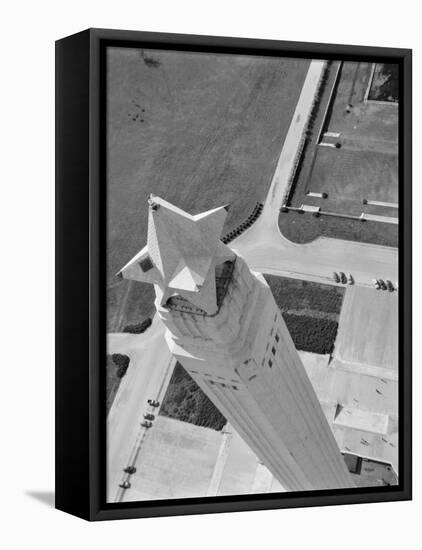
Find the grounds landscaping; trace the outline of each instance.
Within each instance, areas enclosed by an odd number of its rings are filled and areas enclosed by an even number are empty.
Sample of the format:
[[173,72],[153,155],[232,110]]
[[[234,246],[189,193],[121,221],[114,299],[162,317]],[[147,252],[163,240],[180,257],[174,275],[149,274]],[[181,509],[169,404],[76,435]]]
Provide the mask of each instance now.
[[266,280],[280,309],[296,348],[300,350],[321,354],[328,354],[332,353],[337,333],[339,317],[344,295],[344,289],[340,287],[270,275],[265,275]]
[[376,64],[370,89],[368,96],[369,100],[377,101],[398,102],[399,100],[399,65],[395,64]]
[[[333,91],[332,100],[325,119],[317,121],[321,129],[321,137],[318,145],[314,140],[309,140],[294,180],[288,205],[299,209],[303,205],[321,208],[321,218],[306,215],[302,217],[292,212],[282,212],[279,219],[280,230],[288,239],[299,243],[308,242],[322,235],[338,238],[397,247],[398,235],[398,225],[372,221],[362,224],[357,220],[351,220],[340,216],[359,216],[363,213],[394,218],[398,216],[398,111],[395,106],[366,100],[366,95],[372,72],[372,63],[343,62]],[[387,204],[379,205],[367,204],[366,201],[380,201]],[[338,218],[325,216],[324,212],[339,214]],[[323,196],[312,196],[307,193],[315,193]]]
[[175,368],[160,410],[160,414],[199,426],[211,428],[217,430],[221,430],[226,423],[226,419],[218,410],[189,375],[179,362]]
[[121,331],[125,325],[138,323],[153,310],[153,288],[115,279],[114,274],[145,245],[147,234],[147,198],[151,192],[194,214],[227,203],[232,204],[223,234],[229,233],[249,216],[257,202],[264,201],[309,65],[309,60],[187,53],[110,48],[108,62],[108,218],[108,331]]
[[279,212],[279,224],[280,230],[285,237],[291,241],[297,243],[302,244],[310,242],[322,236],[379,245],[394,247],[398,247],[398,226],[392,224],[369,221],[363,222],[359,220],[349,219],[331,216],[324,216],[316,217],[309,213],[300,213],[296,211]]
[[122,378],[126,373],[130,363],[130,360],[128,356],[120,354],[114,354],[112,355],[107,355],[106,364],[106,409],[107,415],[113,403],[113,402]]

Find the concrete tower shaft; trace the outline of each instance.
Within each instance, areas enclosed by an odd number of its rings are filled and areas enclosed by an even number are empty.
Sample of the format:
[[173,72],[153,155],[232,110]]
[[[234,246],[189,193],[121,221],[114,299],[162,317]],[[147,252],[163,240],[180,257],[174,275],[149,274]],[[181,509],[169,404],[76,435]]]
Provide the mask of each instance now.
[[[244,260],[219,241],[225,216],[223,208],[193,217],[155,197],[150,204],[150,214],[153,218],[153,231],[160,226],[162,232],[156,231],[152,237],[148,233],[148,246],[121,271],[124,277],[141,279],[142,274],[157,270],[154,280],[157,312],[167,328],[166,339],[173,354],[266,466],[285,488],[291,491],[353,487],[353,483],[339,449],[280,312],[262,275],[251,272]],[[153,209],[158,203],[163,210],[171,208],[180,229],[176,240],[172,232],[162,230],[166,215]],[[206,242],[200,229],[195,232],[194,223],[207,218]],[[189,232],[189,248],[178,245],[174,248],[174,243],[183,240],[183,230]],[[186,270],[193,271],[200,282],[194,289],[189,276],[183,276]],[[146,257],[149,261],[147,272],[141,270]],[[200,251],[201,261],[195,264],[195,251]],[[171,262],[164,258],[168,249],[172,258]]]

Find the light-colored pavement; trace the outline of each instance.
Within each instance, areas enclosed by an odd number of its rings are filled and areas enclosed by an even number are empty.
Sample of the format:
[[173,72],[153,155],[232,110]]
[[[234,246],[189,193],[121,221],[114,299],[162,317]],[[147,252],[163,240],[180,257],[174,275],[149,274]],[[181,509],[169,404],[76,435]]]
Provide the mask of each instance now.
[[132,463],[139,448],[148,439],[148,429],[141,427],[144,413],[151,412],[157,416],[159,409],[150,407],[147,402],[148,399],[155,399],[161,402],[170,380],[175,362],[164,339],[165,328],[156,315],[152,324],[146,332],[140,335],[126,334],[108,334],[108,353],[124,353],[130,357],[130,365],[126,374],[123,378],[108,416],[107,423],[107,492],[109,501],[121,500],[119,485],[124,478],[123,468]]
[[[284,492],[283,488],[233,428],[228,424],[221,432],[160,416],[149,433],[141,452],[134,463],[137,471],[131,478],[131,488],[123,492],[122,501],[128,501],[211,496],[221,496],[278,492]],[[340,371],[329,361],[329,357],[299,351],[302,360],[340,447],[344,451],[390,462],[397,468],[397,428],[395,418],[395,400],[396,384],[392,382],[382,383],[378,378],[357,373]],[[358,478],[360,485],[374,485],[376,477],[369,472],[364,478]],[[335,413],[338,402],[344,405],[339,414]],[[379,387],[382,391],[382,395],[375,392]]]
[[355,287],[349,287],[346,291],[339,322],[339,326],[334,355],[337,360],[348,365],[360,365],[365,368],[365,372],[375,375],[379,374],[380,378],[398,379],[398,325],[399,317],[397,292],[390,292],[372,289]]
[[312,61],[285,141],[262,213],[253,226],[230,243],[231,247],[246,260],[251,269],[261,272],[294,277],[323,282],[332,282],[332,271],[342,271],[353,274],[356,284],[371,286],[373,278],[381,278],[396,281],[398,274],[398,252],[395,248],[322,237],[310,243],[304,244],[292,243],[281,234],[278,224],[279,211],[288,186],[290,176],[294,167],[295,157],[306,123],[323,68],[323,61]]

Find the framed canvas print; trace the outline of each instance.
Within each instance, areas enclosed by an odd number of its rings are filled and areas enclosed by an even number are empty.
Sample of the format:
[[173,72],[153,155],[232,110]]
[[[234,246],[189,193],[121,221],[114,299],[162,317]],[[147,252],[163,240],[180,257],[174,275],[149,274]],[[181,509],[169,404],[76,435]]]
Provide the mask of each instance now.
[[56,508],[92,520],[401,500],[411,499],[411,50],[91,29],[56,42],[57,320],[56,403]]

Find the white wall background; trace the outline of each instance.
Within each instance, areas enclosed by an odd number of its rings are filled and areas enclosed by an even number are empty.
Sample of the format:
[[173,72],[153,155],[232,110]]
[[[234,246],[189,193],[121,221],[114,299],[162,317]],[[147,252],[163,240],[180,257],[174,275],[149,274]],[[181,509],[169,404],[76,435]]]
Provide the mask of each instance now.
[[[346,3],[340,0],[252,1],[124,0],[74,0],[66,2],[38,0],[9,3],[2,5],[0,112],[1,163],[0,227],[1,251],[0,321],[2,337],[0,419],[1,424],[0,479],[0,544],[7,550],[17,548],[70,549],[96,547],[102,549],[130,547],[147,548],[255,548],[259,547],[333,549],[418,547],[422,514],[420,460],[421,456],[420,355],[416,348],[414,365],[415,411],[415,502],[397,503],[141,520],[89,524],[54,510],[29,493],[38,493],[45,501],[53,487],[53,341],[54,159],[54,40],[89,27],[95,27],[373,45],[414,48],[415,91],[414,112],[415,131],[414,154],[416,162],[421,149],[421,140],[417,131],[420,118],[421,75],[419,70],[422,46],[417,3],[409,0],[376,2],[361,0]],[[420,162],[414,174],[414,204],[421,204]],[[415,269],[421,258],[416,249],[422,232],[419,220],[415,219]],[[415,287],[415,309],[421,305],[421,292]],[[420,327],[416,317],[414,335],[418,339]]]

